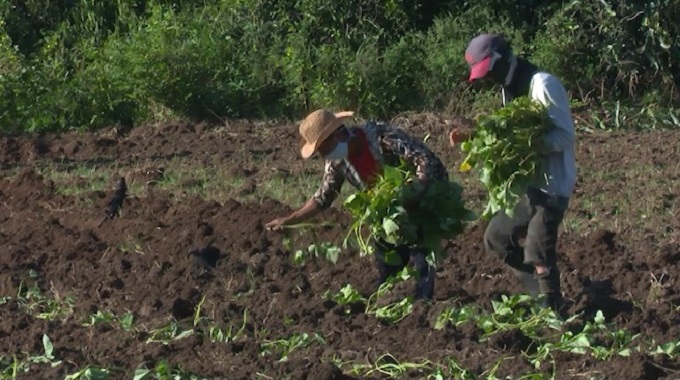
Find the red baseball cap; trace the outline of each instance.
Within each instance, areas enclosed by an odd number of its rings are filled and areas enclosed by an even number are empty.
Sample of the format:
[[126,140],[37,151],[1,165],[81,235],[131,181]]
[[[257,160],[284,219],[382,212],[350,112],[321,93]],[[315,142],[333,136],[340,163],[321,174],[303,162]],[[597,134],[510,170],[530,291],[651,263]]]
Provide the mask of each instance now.
[[491,65],[492,55],[493,51],[505,50],[508,49],[508,45],[504,38],[498,35],[490,34],[480,34],[470,41],[466,50],[465,55],[466,62],[470,65],[470,71],[469,82],[484,77],[488,73]]

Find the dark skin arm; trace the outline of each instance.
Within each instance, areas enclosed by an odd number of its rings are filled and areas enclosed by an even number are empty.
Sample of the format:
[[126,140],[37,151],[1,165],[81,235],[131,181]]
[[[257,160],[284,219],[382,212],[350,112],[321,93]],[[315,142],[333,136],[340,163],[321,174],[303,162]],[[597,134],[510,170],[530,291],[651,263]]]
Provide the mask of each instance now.
[[449,140],[451,147],[455,147],[456,145],[466,141],[470,139],[473,135],[473,131],[467,128],[454,128],[449,135]]
[[318,214],[322,209],[317,202],[310,198],[302,207],[288,215],[288,216],[277,218],[266,224],[266,229],[273,231],[279,231],[288,225],[293,225],[302,222],[311,218]]

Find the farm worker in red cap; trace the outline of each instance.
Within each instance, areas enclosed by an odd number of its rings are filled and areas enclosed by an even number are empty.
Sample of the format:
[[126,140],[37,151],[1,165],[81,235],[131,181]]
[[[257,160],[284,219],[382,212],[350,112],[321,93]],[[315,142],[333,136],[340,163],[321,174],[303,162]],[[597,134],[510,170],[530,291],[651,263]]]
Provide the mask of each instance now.
[[[398,166],[401,159],[413,165],[417,179],[424,185],[421,193],[405,206],[412,207],[416,205],[418,198],[422,197],[431,181],[440,180],[448,181],[448,174],[446,168],[433,152],[420,141],[410,136],[403,131],[389,126],[383,122],[371,121],[362,126],[350,126],[346,124],[354,112],[342,112],[336,113],[320,108],[308,115],[302,122],[299,129],[302,140],[301,154],[304,160],[316,155],[324,159],[324,172],[322,184],[312,197],[299,209],[284,217],[277,218],[266,225],[269,230],[280,230],[286,225],[298,223],[314,216],[321,211],[328,208],[338,196],[345,180],[358,189],[370,187],[382,172],[383,164]],[[411,249],[405,246],[394,247],[382,240],[376,244],[375,249],[380,284],[403,269],[411,257],[418,273],[418,281],[416,287],[416,298],[431,299],[433,295],[435,268],[427,264],[425,250]],[[401,260],[401,265],[390,265],[385,262],[385,253],[394,249]]]
[[[556,249],[559,228],[573,192],[577,176],[574,152],[575,133],[567,92],[558,78],[541,70],[525,59],[515,56],[505,39],[499,35],[481,34],[471,40],[465,52],[465,58],[470,68],[469,81],[490,80],[502,86],[502,104],[504,105],[514,97],[527,96],[545,105],[553,128],[542,139],[543,172],[538,173],[524,196],[516,207],[512,219],[501,211],[493,217],[485,232],[484,241],[487,252],[498,255],[515,273],[531,295],[545,294],[544,305],[560,312],[564,304],[561,291]],[[454,129],[449,135],[452,147],[468,138],[473,131]],[[523,248],[519,240],[526,235]]]

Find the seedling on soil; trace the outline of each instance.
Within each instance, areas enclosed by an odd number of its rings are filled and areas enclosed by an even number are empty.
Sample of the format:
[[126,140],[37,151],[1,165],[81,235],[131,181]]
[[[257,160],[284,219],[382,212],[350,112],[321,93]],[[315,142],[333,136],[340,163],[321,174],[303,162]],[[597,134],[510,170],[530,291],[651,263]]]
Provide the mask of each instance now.
[[407,266],[403,269],[394,276],[388,279],[378,287],[377,291],[370,295],[366,303],[366,308],[365,313],[370,314],[374,313],[378,308],[378,300],[385,295],[394,288],[395,284],[400,282],[407,281],[411,276],[409,268]]
[[[629,356],[633,351],[637,351],[640,347],[630,347],[633,341],[639,337],[639,333],[634,335],[628,331],[623,329],[611,330],[605,323],[605,319],[602,312],[598,310],[593,322],[587,322],[583,330],[579,335],[583,335],[588,339],[590,351],[594,357],[601,360],[607,360],[612,356],[616,355],[625,356]],[[594,344],[597,337],[608,343],[608,347]]]
[[194,313],[193,320],[193,324],[195,327],[205,318],[201,317],[201,312],[202,306],[205,300],[205,296],[204,294],[201,298],[201,299],[195,308]]
[[61,360],[57,361],[53,354],[54,349],[51,341],[49,337],[45,334],[43,334],[42,341],[43,345],[44,353],[43,355],[35,356],[28,357],[28,361],[34,363],[49,363],[53,368],[61,364]]
[[136,369],[133,380],[149,380],[153,379],[164,380],[178,379],[187,380],[198,380],[203,378],[183,370],[181,367],[173,368],[166,360],[162,360],[157,363],[153,369],[143,368]]
[[449,358],[448,357],[447,362],[445,365],[439,364],[435,365],[434,371],[428,376],[428,380],[437,380],[460,379],[458,380],[476,379],[476,376],[468,370],[463,368],[455,359]]
[[340,289],[338,293],[330,297],[333,301],[340,305],[349,305],[357,303],[365,304],[368,300],[360,294],[351,284],[347,284]]
[[477,309],[470,305],[467,305],[459,307],[453,307],[446,310],[441,313],[437,318],[435,324],[435,329],[439,330],[443,328],[448,324],[456,326],[472,321],[476,318],[479,313]]
[[88,366],[73,374],[67,375],[63,380],[105,380],[109,379],[112,374],[112,371],[108,369],[95,366]]
[[563,326],[564,322],[558,319],[554,312],[550,309],[538,307],[534,299],[527,295],[516,295],[510,296],[502,295],[501,301],[492,301],[492,305],[494,310],[494,314],[482,315],[478,316],[476,325],[484,331],[486,337],[497,332],[518,329],[528,336],[537,336],[539,330],[545,327],[549,327],[558,330]]
[[96,313],[90,315],[87,321],[82,324],[85,327],[92,327],[105,324],[112,324],[119,323],[124,330],[129,332],[132,329],[133,325],[134,316],[130,313],[125,313],[120,318],[111,312],[98,310]]
[[49,337],[45,334],[42,335],[42,343],[44,353],[40,355],[28,355],[24,361],[19,360],[16,355],[13,355],[11,360],[9,360],[3,356],[0,356],[0,379],[16,379],[19,375],[30,371],[30,364],[50,364],[51,367],[58,367],[62,362],[61,360],[56,360],[52,343]]
[[651,353],[654,355],[665,355],[670,358],[674,358],[680,356],[680,339],[676,342],[668,342],[657,346]]
[[138,242],[134,241],[136,242],[130,242],[122,244],[119,246],[119,250],[124,253],[129,253],[142,254],[142,255],[145,253],[142,248],[142,245]]
[[306,250],[302,249],[296,250],[293,256],[293,262],[298,265],[303,265],[307,257],[322,258],[335,264],[341,252],[340,248],[328,242],[318,242],[321,240],[317,233],[317,228],[326,228],[333,227],[334,224],[327,222],[322,223],[301,223],[285,226],[284,237],[281,244],[288,250],[292,250],[293,244],[291,237],[291,231],[298,230],[298,235],[303,236],[317,242],[309,245]]
[[385,375],[391,378],[397,378],[410,372],[416,370],[430,369],[433,363],[428,360],[424,360],[420,363],[404,362],[400,362],[391,354],[387,353],[379,357],[375,362],[372,369],[365,373],[366,376],[371,376],[375,374],[375,372]]
[[147,343],[162,343],[163,345],[167,345],[174,341],[186,338],[194,333],[193,329],[186,330],[182,330],[178,322],[174,320],[167,325],[161,328],[154,330],[150,331],[150,335],[146,342]]
[[244,310],[243,314],[243,318],[240,326],[235,325],[230,323],[226,329],[224,329],[216,325],[213,325],[208,328],[208,333],[209,337],[212,342],[227,343],[238,341],[240,339],[245,336],[246,327],[247,323],[247,310]]
[[[358,291],[349,284],[345,285],[338,293],[329,297],[327,292],[325,296],[340,305],[349,306],[356,304],[366,304],[365,313],[374,315],[378,318],[384,320],[389,323],[397,323],[410,314],[413,310],[413,297],[407,297],[397,302],[382,306],[377,305],[379,299],[390,291],[393,287],[395,283],[407,280],[410,276],[408,268],[404,268],[398,275],[388,280],[380,286],[378,290],[367,299],[361,295]],[[351,309],[347,308],[344,312],[349,313]]]
[[324,338],[322,335],[315,333],[311,335],[304,333],[294,334],[287,339],[283,339],[272,341],[266,341],[261,344],[261,355],[266,356],[275,353],[280,357],[277,361],[287,361],[289,356],[294,350],[308,347],[315,343],[325,345],[326,343]]
[[242,320],[240,325],[230,323],[227,328],[223,328],[213,322],[210,318],[201,316],[201,312],[202,306],[205,300],[205,296],[203,296],[195,309],[193,320],[193,326],[199,328],[199,333],[205,335],[206,331],[209,338],[212,342],[227,343],[236,341],[245,336],[245,332],[247,323],[247,309],[244,308]]
[[21,374],[29,371],[28,366],[17,358],[16,355],[12,355],[11,359],[0,355],[0,379],[15,379]]
[[378,308],[374,310],[375,315],[378,319],[382,319],[389,323],[396,323],[400,321],[409,315],[413,310],[413,298],[409,296],[405,298],[400,301]]
[[397,323],[410,314],[413,310],[413,297],[407,297],[399,301],[383,306],[378,306],[379,299],[390,291],[397,282],[406,281],[410,276],[409,268],[405,268],[394,277],[389,279],[378,288],[379,289],[367,299],[361,295],[358,291],[349,284],[345,285],[339,292],[331,296],[326,292],[325,297],[330,299],[340,305],[348,306],[345,311],[347,314],[351,312],[349,306],[357,304],[365,304],[365,314],[374,315],[378,318],[384,320],[389,323]]
[[43,295],[39,287],[35,284],[31,287],[25,287],[23,281],[19,287],[17,298],[18,306],[29,314],[39,319],[53,320],[62,319],[73,313],[74,300],[68,296],[62,299],[56,291],[53,291],[56,297],[52,298]]
[[294,255],[293,259],[294,263],[300,265],[304,264],[306,256],[312,256],[316,258],[322,258],[335,264],[337,262],[341,249],[333,244],[326,242],[322,243],[314,243],[310,245],[306,251],[302,250],[297,250]]
[[112,323],[116,319],[114,314],[110,312],[103,312],[99,309],[97,312],[89,316],[89,321],[83,323],[82,325],[85,327],[91,327],[99,325],[104,324]]
[[119,318],[119,321],[121,326],[125,331],[129,332],[133,329],[134,318],[133,314],[128,312],[128,313],[123,314],[123,316]]

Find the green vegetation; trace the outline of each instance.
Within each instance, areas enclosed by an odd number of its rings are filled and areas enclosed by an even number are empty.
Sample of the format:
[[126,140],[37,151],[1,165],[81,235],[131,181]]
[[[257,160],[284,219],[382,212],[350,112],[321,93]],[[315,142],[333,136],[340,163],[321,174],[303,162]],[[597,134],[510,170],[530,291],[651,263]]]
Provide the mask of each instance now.
[[[454,181],[432,181],[423,195],[418,197],[418,204],[411,210],[406,209],[408,203],[421,193],[423,184],[416,181],[411,169],[386,166],[384,172],[370,189],[352,194],[346,200],[344,204],[354,219],[347,238],[354,235],[363,253],[373,254],[373,243],[381,240],[394,245],[417,246],[428,249],[433,263],[442,256],[442,240],[453,239],[464,230],[466,222],[475,221],[475,214],[465,207],[462,195],[464,189]],[[385,260],[399,263],[400,259],[395,252],[387,252]],[[364,227],[370,232],[367,238],[363,236]]]
[[603,106],[582,122],[583,127],[598,128],[604,126],[650,128],[680,125],[672,105],[678,102],[678,48],[680,3],[669,0],[649,2],[587,0],[566,2],[486,0],[479,2],[428,2],[411,0],[357,1],[303,0],[291,3],[264,0],[205,1],[127,0],[108,2],[85,0],[46,3],[36,0],[0,3],[0,126],[8,131],[34,131],[100,127],[114,124],[130,127],[149,120],[180,117],[198,119],[296,117],[316,107],[352,108],[367,117],[385,117],[404,110],[435,109],[470,115],[492,100],[489,93],[470,88],[465,79],[466,66],[462,56],[467,40],[481,31],[504,32],[512,41],[513,47],[562,79],[576,101]]
[[[637,353],[674,359],[680,355],[680,342],[672,337],[661,343],[620,328],[606,319],[600,310],[590,319],[579,313],[566,320],[560,319],[553,311],[539,307],[532,297],[525,295],[512,295],[492,302],[490,311],[477,304],[463,304],[454,299],[443,301],[444,307],[432,315],[430,325],[433,332],[448,329],[460,329],[462,325],[471,325],[482,343],[499,334],[510,333],[527,338],[521,353],[521,358],[534,367],[536,372],[527,374],[522,378],[541,379],[555,378],[555,355],[562,353],[577,355],[587,355],[598,361],[605,361],[617,356],[627,357]],[[248,309],[243,309],[242,318],[219,321],[205,315],[205,294],[195,307],[193,315],[182,320],[172,320],[155,329],[134,327],[130,313],[118,316],[110,312],[98,311],[84,317],[80,328],[93,328],[102,324],[108,324],[123,336],[131,333],[136,335],[145,330],[148,345],[167,345],[195,334],[206,338],[217,344],[253,341],[259,348],[259,355],[278,361],[287,361],[291,353],[327,345],[323,332],[301,332],[289,331],[283,336],[267,331],[264,325],[256,331],[248,333],[246,327],[249,322]],[[348,374],[396,379],[406,375],[430,379],[497,379],[496,375],[503,358],[492,368],[487,368],[480,372],[462,367],[453,356],[433,357],[410,362],[385,352],[371,360],[347,361],[338,356],[329,356],[325,359],[332,362]],[[372,316],[388,325],[396,325],[409,316],[416,306],[411,297],[395,300],[394,288],[411,277],[405,268],[399,276],[392,278],[373,294],[365,297],[348,284],[335,293],[329,291],[323,296],[336,304],[348,307],[347,313],[357,312]],[[69,365],[61,360],[48,335],[43,333],[41,353],[22,353],[9,356],[0,355],[0,379],[11,379],[38,370],[38,366],[59,367]],[[202,378],[164,360],[160,360],[150,366],[142,364],[126,378],[143,379],[197,379]],[[124,376],[127,371],[122,368],[107,368],[92,364],[68,373],[64,379],[109,379]],[[26,304],[25,295],[20,291],[15,300],[11,296],[4,299],[3,306],[15,302],[19,305]],[[63,315],[55,320],[67,323],[68,316]],[[39,318],[28,310],[24,310],[30,317]],[[358,310],[350,307],[357,304],[364,306]]]
[[487,219],[500,210],[511,216],[515,206],[535,176],[542,163],[542,158],[539,152],[542,148],[542,138],[549,124],[544,106],[526,97],[518,97],[504,107],[480,118],[474,130],[475,135],[472,139],[461,144],[461,150],[467,154],[459,169],[464,172],[475,168],[482,183],[488,191],[489,200],[482,216]]

